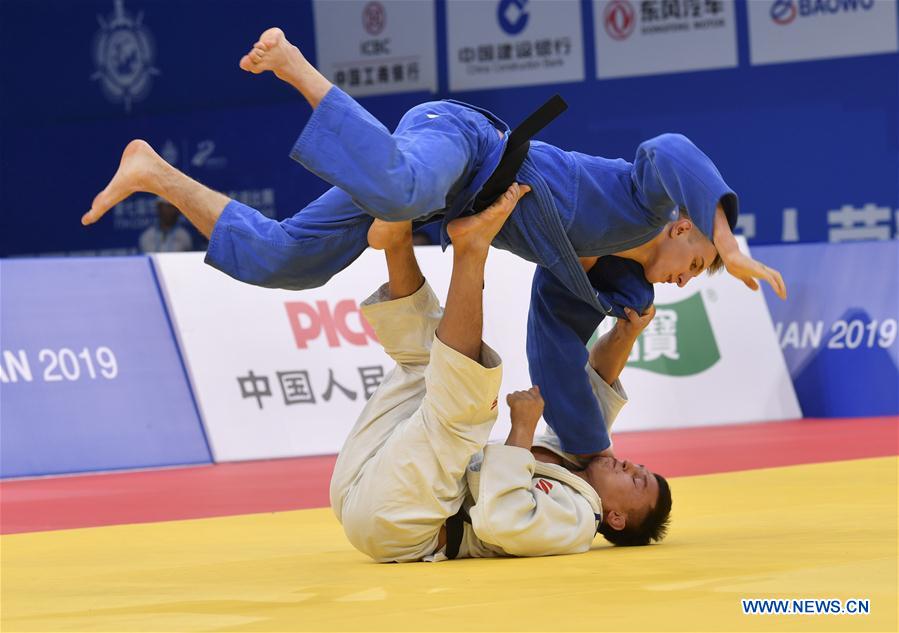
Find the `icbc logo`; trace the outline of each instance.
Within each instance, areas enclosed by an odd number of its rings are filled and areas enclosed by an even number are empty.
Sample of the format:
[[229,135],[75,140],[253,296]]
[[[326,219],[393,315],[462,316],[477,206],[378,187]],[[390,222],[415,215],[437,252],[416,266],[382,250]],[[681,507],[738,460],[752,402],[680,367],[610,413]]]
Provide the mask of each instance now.
[[375,36],[381,33],[385,27],[386,23],[386,12],[384,7],[380,2],[372,1],[365,5],[362,15],[362,21],[365,31],[370,35]]
[[314,305],[306,302],[285,302],[285,307],[298,349],[306,349],[309,342],[316,339],[324,332],[329,347],[339,347],[342,340],[354,346],[366,346],[371,341],[377,342],[377,338],[370,324],[366,321],[354,300],[348,299],[337,302],[332,309],[326,301],[316,301]]
[[633,7],[628,0],[613,0],[608,3],[604,12],[604,26],[609,36],[616,40],[624,40],[633,32],[636,22],[636,16]]

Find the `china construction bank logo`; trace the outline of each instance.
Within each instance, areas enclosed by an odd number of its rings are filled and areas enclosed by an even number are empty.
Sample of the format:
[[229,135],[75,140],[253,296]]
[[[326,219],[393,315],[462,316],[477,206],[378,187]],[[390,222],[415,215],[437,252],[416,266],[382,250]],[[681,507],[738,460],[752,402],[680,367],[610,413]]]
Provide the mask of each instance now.
[[530,16],[526,9],[527,9],[528,0],[500,0],[497,6],[497,20],[502,30],[509,35],[515,35],[519,34],[526,28]]
[[770,9],[770,16],[773,22],[780,25],[788,25],[794,22],[797,17],[803,18],[821,15],[830,15],[863,11],[867,11],[873,8],[876,0],[773,0]]
[[124,0],[114,0],[112,14],[106,17],[97,15],[101,27],[94,38],[93,53],[96,69],[90,79],[98,81],[106,97],[114,103],[123,103],[126,112],[130,111],[132,103],[141,100],[147,96],[152,86],[152,77],[159,74],[159,70],[153,65],[155,52],[152,35],[143,24],[143,13],[138,13],[135,18],[124,9]]
[[[656,316],[644,330],[634,346],[627,365],[665,375],[682,377],[698,374],[714,366],[721,357],[701,293],[697,293],[682,301],[671,304],[656,304]],[[611,328],[610,324],[598,329],[588,344],[590,348],[602,331]]]

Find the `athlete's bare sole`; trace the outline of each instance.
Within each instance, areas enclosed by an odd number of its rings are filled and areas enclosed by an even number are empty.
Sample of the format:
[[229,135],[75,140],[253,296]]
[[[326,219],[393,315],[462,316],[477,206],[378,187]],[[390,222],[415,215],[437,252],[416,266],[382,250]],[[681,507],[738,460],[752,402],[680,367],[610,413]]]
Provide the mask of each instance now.
[[211,234],[218,219],[229,201],[227,197],[202,185],[167,163],[145,141],[137,139],[130,142],[123,152],[118,169],[108,184],[94,199],[90,210],[81,217],[82,224],[87,225],[95,223],[115,205],[134,193],[143,192],[157,195],[176,206],[197,229],[208,238]]
[[486,250],[514,209],[520,198],[531,190],[530,186],[513,183],[493,204],[483,211],[474,215],[458,218],[450,222],[447,226],[447,231],[455,250],[473,248],[479,250]]
[[266,71],[271,71],[280,78],[286,80],[284,76],[289,73],[290,69],[305,61],[299,49],[288,41],[283,31],[279,28],[270,28],[263,32],[248,53],[242,57],[239,63],[240,68],[248,72],[259,74]]
[[288,41],[282,29],[274,27],[263,32],[248,53],[242,57],[239,63],[240,68],[256,75],[270,70],[280,79],[300,91],[314,109],[332,86],[331,82],[315,69],[305,58],[299,48]]
[[153,179],[153,175],[164,161],[145,141],[137,139],[130,142],[126,147],[122,155],[118,169],[109,183],[102,191],[95,196],[89,211],[82,216],[81,221],[84,226],[95,223],[112,207],[134,193],[149,190],[149,182]]

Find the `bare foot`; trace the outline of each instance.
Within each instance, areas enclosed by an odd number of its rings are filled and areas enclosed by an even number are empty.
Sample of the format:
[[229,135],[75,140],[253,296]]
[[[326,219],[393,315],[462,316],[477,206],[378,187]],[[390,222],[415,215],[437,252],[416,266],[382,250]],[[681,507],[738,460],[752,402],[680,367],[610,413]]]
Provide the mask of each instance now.
[[283,80],[289,82],[290,70],[300,65],[308,63],[298,48],[289,42],[280,28],[275,27],[264,31],[248,53],[241,58],[239,65],[241,69],[255,74],[259,74],[265,71],[270,71]]
[[280,28],[274,27],[263,32],[251,50],[241,58],[239,65],[243,70],[256,74],[271,70],[278,78],[292,86],[302,94],[314,109],[334,85],[308,62],[299,49],[288,41]]
[[455,249],[470,248],[486,250],[522,197],[531,190],[530,186],[513,183],[493,204],[483,211],[474,215],[458,218],[450,222],[446,227]]
[[148,184],[152,179],[152,175],[164,161],[152,148],[147,142],[138,139],[130,142],[123,152],[118,169],[109,183],[94,199],[90,210],[82,216],[81,221],[84,226],[95,223],[112,207],[135,192],[142,191],[149,191]]
[[412,222],[391,222],[375,219],[368,232],[368,242],[371,247],[378,250],[388,250],[399,246],[412,245]]

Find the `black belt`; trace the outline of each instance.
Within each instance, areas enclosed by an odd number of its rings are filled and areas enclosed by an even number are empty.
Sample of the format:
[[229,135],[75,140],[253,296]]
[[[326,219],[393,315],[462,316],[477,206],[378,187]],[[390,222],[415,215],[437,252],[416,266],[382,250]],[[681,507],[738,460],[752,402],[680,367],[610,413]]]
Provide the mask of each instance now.
[[464,523],[471,523],[471,519],[463,507],[458,512],[447,520],[445,524],[446,530],[446,545],[445,554],[448,559],[455,559],[458,555],[464,532]]
[[515,181],[515,177],[528,153],[530,139],[567,109],[567,104],[561,96],[556,94],[530,115],[511,132],[505,151],[496,169],[486,182],[473,203],[473,211],[478,212],[483,211],[491,204]]

